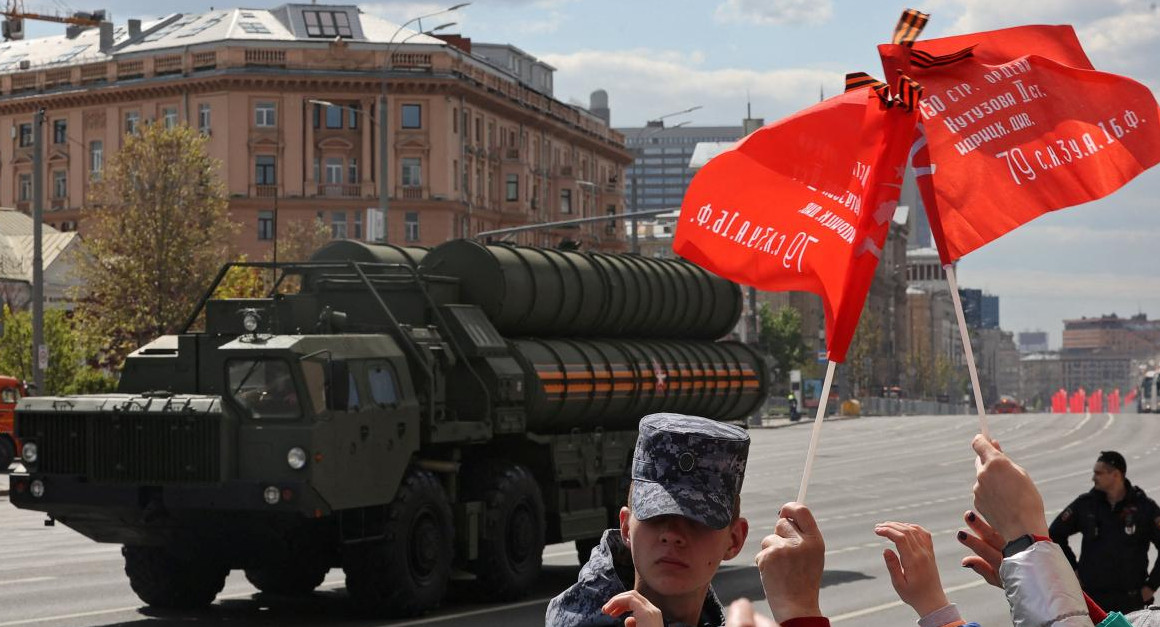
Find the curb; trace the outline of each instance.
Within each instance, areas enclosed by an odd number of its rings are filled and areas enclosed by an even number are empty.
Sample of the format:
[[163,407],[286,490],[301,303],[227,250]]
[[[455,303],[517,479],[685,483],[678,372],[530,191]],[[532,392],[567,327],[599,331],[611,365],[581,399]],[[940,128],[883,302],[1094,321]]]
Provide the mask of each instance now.
[[[764,425],[756,425],[749,427],[752,429],[780,429],[813,424],[815,419],[803,416],[801,420],[794,422],[787,421],[783,423]],[[824,422],[842,421],[861,418],[864,416],[840,416],[836,415],[824,418]]]

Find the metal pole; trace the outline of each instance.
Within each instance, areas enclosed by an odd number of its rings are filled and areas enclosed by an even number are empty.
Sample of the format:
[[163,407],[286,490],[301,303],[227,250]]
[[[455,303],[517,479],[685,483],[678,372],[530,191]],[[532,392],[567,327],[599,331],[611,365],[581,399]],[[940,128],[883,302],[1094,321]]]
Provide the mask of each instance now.
[[40,354],[44,347],[44,331],[43,326],[44,312],[42,238],[43,206],[43,124],[46,110],[42,108],[35,112],[33,126],[33,180],[32,209],[33,231],[32,294],[32,354],[33,376],[37,395],[45,394],[44,381],[44,370],[41,366]]
[[[389,195],[388,180],[388,150],[386,82],[387,78],[384,74],[382,89],[379,101],[379,111],[378,119],[380,148],[379,155],[379,206],[382,216],[383,224],[382,243],[387,243],[389,239],[388,202]],[[388,49],[388,69],[390,65],[390,53]]]
[[637,213],[638,209],[639,179],[635,173],[636,169],[634,162],[634,174],[632,178],[633,185],[632,200],[632,208],[631,225],[632,229],[631,236],[631,253],[639,253]]

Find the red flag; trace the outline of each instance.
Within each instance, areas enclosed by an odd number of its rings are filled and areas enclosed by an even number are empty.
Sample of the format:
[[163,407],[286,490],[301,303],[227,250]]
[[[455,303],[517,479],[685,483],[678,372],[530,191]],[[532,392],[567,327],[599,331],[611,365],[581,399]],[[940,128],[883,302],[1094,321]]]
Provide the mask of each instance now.
[[1070,26],[1029,26],[914,43],[913,47],[891,44],[878,47],[888,76],[903,72],[923,85],[926,96],[920,105],[919,136],[911,153],[928,215],[943,263],[949,263],[1044,213],[1105,197],[1160,160],[1160,113],[1149,88],[1125,77],[1093,71]]
[[878,95],[885,86],[856,88],[756,131],[706,164],[692,181],[684,197],[673,249],[680,255],[728,279],[770,291],[805,290],[821,295],[825,310],[829,359],[842,362],[856,327],[899,196],[902,173],[916,112]]

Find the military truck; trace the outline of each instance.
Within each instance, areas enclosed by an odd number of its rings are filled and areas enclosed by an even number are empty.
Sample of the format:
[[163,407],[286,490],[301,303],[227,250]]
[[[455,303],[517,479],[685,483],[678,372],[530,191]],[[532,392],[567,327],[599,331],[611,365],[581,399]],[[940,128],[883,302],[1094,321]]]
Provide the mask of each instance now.
[[742,343],[713,341],[731,331],[742,308],[739,288],[684,261],[454,241],[429,250],[338,241],[321,248],[305,263],[278,266],[279,284],[267,299],[211,299],[229,266],[222,270],[180,334],[159,337],[127,357],[116,394],[25,398],[17,408],[17,429],[24,451],[11,480],[11,503],[40,512],[96,541],[122,544],[129,584],[147,605],[189,609],[212,603],[230,569],[239,569],[263,593],[310,594],[331,568],[342,567],[352,603],[375,615],[416,615],[439,604],[453,569],[472,572],[487,599],[516,599],[538,579],[545,543],[575,541],[584,558],[622,506],[638,420],[651,412],[677,411],[736,421],[761,407],[768,387],[764,359]]

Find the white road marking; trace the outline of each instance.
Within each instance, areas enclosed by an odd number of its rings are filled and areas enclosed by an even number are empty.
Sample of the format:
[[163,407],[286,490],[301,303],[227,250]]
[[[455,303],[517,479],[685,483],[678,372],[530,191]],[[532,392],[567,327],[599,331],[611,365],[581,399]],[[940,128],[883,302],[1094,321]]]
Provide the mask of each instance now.
[[[860,617],[897,607],[904,606],[903,602],[899,600],[853,611],[838,615],[829,618],[831,624],[842,621]],[[966,589],[977,587],[981,585],[986,585],[986,581],[980,579],[966,584],[945,588],[945,592],[949,593]]]

